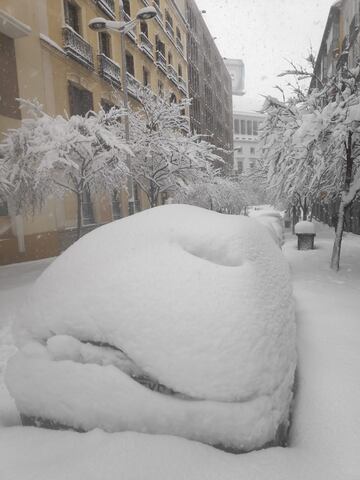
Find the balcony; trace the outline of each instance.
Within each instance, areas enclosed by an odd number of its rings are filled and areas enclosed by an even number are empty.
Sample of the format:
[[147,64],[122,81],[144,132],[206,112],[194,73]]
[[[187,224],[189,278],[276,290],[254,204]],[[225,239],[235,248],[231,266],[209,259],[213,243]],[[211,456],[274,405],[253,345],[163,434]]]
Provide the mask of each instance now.
[[163,25],[163,15],[161,11],[159,6],[158,6],[156,2],[154,2],[153,5],[157,13],[156,17],[155,18],[162,27]]
[[187,86],[185,80],[181,77],[179,75],[178,80],[178,86],[179,90],[180,90],[185,94],[183,95],[188,95]]
[[162,52],[158,50],[156,52],[156,64],[163,72],[163,73],[167,74],[167,68],[166,59]]
[[96,3],[99,8],[107,15],[113,20],[115,20],[116,16],[115,15],[115,1],[113,0],[96,0]]
[[142,51],[152,60],[154,59],[153,50],[153,45],[148,38],[142,31],[140,34],[140,44],[139,46]]
[[64,49],[65,53],[86,67],[92,70],[94,67],[93,57],[93,53],[91,45],[86,42],[78,33],[69,26],[65,26],[62,30],[63,34]]
[[98,54],[99,64],[99,74],[106,80],[120,89],[121,83],[121,73],[119,65],[103,54]]
[[135,98],[137,98],[138,94],[138,90],[140,86],[140,83],[136,79],[130,72],[126,72],[127,81],[128,93],[134,97]]
[[169,21],[167,20],[165,23],[165,29],[167,34],[173,39],[175,38],[174,35],[174,31],[173,27]]
[[184,48],[183,43],[182,43],[180,38],[178,36],[176,39],[176,46],[181,53],[184,54]]
[[[133,42],[136,42],[136,35],[134,31],[134,29],[132,29],[126,33]],[[126,22],[130,22],[132,21],[130,15],[126,12],[124,10],[124,21]],[[134,27],[135,29],[135,26]]]
[[167,75],[170,80],[177,86],[178,82],[177,72],[173,66],[169,64],[167,68]]

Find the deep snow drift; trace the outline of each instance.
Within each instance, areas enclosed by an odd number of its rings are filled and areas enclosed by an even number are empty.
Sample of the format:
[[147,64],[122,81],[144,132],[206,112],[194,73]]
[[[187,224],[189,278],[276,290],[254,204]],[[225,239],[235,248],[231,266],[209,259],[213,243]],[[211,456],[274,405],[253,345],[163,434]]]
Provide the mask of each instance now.
[[[17,343],[21,350],[9,363],[6,380],[20,412],[29,416],[40,417],[85,430],[100,427],[108,431],[132,430],[141,432],[174,434],[239,450],[258,448],[275,439],[279,427],[287,422],[296,362],[294,312],[288,267],[279,249],[263,226],[248,218],[224,215],[185,205],[171,205],[153,209],[102,227],[84,237],[51,264],[32,287],[17,323]],[[152,391],[141,383],[160,384],[162,393]]]

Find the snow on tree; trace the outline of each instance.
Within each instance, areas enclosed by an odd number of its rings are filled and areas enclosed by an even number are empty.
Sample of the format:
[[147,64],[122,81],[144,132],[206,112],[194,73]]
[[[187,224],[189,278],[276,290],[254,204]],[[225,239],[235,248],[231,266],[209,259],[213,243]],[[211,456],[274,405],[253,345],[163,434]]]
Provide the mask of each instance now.
[[130,146],[134,156],[131,161],[131,172],[135,181],[147,196],[151,207],[157,206],[159,195],[163,192],[173,192],[185,185],[203,179],[210,165],[222,163],[221,157],[215,153],[216,148],[199,135],[191,135],[189,125],[189,118],[184,114],[189,104],[189,99],[182,100],[178,103],[172,102],[169,93],[164,98],[156,96],[147,88],[140,87],[137,91],[138,105],[129,111],[130,136]]
[[4,141],[0,145],[0,152],[9,170],[8,179],[12,187],[10,195],[18,211],[41,209],[48,197],[53,194],[62,194],[66,191],[75,194],[77,203],[77,237],[81,236],[83,195],[87,193],[103,193],[118,190],[123,183],[128,172],[125,162],[125,154],[132,152],[117,134],[120,111],[114,109],[107,113],[102,110],[98,113],[90,112],[85,116],[73,116],[67,119],[61,116],[51,117],[44,112],[39,104],[21,101],[22,107],[29,111],[31,117],[24,120],[20,128],[8,131]]
[[244,189],[240,182],[229,178],[220,177],[218,171],[212,170],[204,178],[188,184],[177,192],[174,199],[175,203],[180,203],[194,205],[221,213],[236,214],[240,214],[243,209],[248,205],[246,194]]

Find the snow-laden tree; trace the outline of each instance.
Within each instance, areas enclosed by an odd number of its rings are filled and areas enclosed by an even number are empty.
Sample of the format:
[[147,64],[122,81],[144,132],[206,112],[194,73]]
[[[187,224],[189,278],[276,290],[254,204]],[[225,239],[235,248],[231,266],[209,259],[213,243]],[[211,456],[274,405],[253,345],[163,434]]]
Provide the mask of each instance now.
[[164,98],[156,96],[148,89],[140,87],[137,91],[138,105],[129,111],[130,137],[130,147],[134,154],[131,160],[131,173],[135,181],[147,196],[151,207],[157,206],[159,195],[163,192],[173,193],[184,185],[203,179],[210,165],[222,163],[221,157],[216,154],[216,148],[199,135],[191,135],[189,125],[189,120],[185,113],[190,100],[183,100],[178,103],[172,102],[168,94]]
[[239,181],[233,179],[221,177],[218,171],[210,171],[208,175],[201,179],[200,178],[195,181],[183,186],[183,188],[178,190],[174,198],[175,203],[184,203],[209,209],[221,213],[236,214],[240,214],[249,203],[244,187]]
[[22,107],[27,109],[30,114],[29,118],[23,120],[21,127],[7,132],[4,140],[0,145],[0,153],[8,169],[8,180],[11,185],[9,196],[18,211],[35,210],[41,209],[48,197],[53,194],[62,194],[67,191],[75,195],[77,203],[77,237],[81,236],[83,196],[87,193],[104,193],[119,189],[128,174],[128,170],[125,161],[125,154],[132,152],[117,133],[120,111],[111,110],[108,114],[102,110],[98,113],[90,112],[85,117],[75,116],[68,118],[47,115],[38,104],[22,101]]
[[[329,201],[339,198],[340,202],[331,266],[335,270],[339,269],[340,255],[345,213],[360,192],[360,176],[359,165],[360,161],[359,138],[360,113],[359,68],[349,69],[344,64],[333,76],[324,83],[319,83],[320,87],[287,101],[269,100],[266,106],[268,117],[264,127],[265,154],[265,166],[270,187],[276,197],[282,196],[288,199],[302,198],[308,203],[316,200]],[[296,75],[301,78],[313,76],[311,72],[295,69],[286,73]],[[307,211],[307,205],[303,203],[303,210]]]

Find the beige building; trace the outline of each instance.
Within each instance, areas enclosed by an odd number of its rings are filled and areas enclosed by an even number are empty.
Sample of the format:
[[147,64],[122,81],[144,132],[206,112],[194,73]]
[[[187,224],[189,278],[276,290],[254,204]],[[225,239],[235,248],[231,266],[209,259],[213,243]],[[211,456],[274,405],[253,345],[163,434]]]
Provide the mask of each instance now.
[[[103,17],[109,20],[119,19],[119,5],[117,0],[0,0],[0,137],[9,128],[20,126],[22,117],[15,98],[38,99],[48,114],[82,114],[101,105],[105,108],[121,102],[120,37],[117,33],[98,33],[88,28],[88,22],[95,17]],[[138,23],[134,30],[126,35],[126,65],[128,86],[131,102],[136,105],[134,86],[138,83],[147,85],[157,94],[170,90],[177,100],[187,95],[186,24],[174,0],[156,0],[154,4],[158,15],[147,23]],[[58,254],[73,241],[76,221],[76,209],[74,199],[69,195],[62,199],[50,199],[41,213],[33,217],[16,216],[11,205],[0,204],[0,264],[46,257]],[[128,205],[126,193],[122,192],[120,201],[115,198],[85,198],[83,210],[84,223],[88,230],[117,218],[128,215]],[[150,4],[145,0],[124,0],[125,20],[134,18],[138,10]],[[143,209],[149,206],[141,191],[135,190],[136,209]]]

